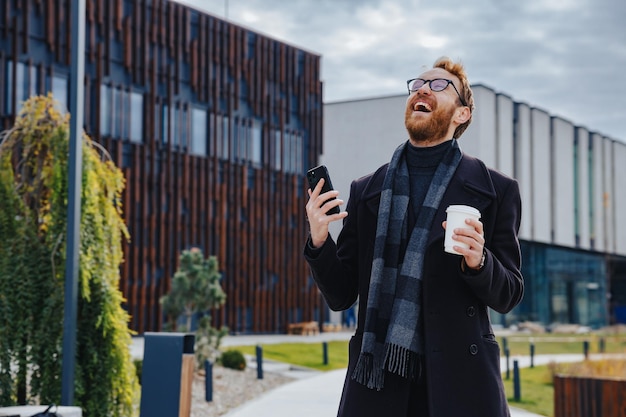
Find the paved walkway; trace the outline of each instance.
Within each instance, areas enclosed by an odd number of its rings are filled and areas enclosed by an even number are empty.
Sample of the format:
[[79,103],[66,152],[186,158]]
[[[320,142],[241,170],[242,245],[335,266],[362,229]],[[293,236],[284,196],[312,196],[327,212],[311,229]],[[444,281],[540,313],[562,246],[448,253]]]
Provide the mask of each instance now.
[[[230,412],[223,417],[292,417],[296,409],[298,417],[332,417],[336,415],[346,373],[346,369],[324,372],[295,368],[289,365],[266,360],[263,365],[264,372],[279,372],[295,378],[294,382],[289,383],[272,390]],[[227,336],[222,340],[222,347],[250,345],[262,345],[291,342],[306,343],[321,343],[325,341],[342,340],[347,340],[352,336],[352,332],[339,332],[335,333],[323,333],[313,336],[279,335],[261,335]],[[584,360],[584,354],[534,355],[534,365],[543,365],[552,362],[576,362]],[[510,361],[510,371],[512,376],[513,368],[513,361],[517,359],[519,368],[530,367],[530,356],[511,356]],[[143,338],[134,338],[131,352],[134,357],[141,357],[143,350]],[[517,408],[511,407],[511,417],[543,417]],[[501,358],[501,371],[506,372],[506,358]],[[249,366],[257,367],[253,361]]]
[[[228,413],[223,417],[292,417],[296,409],[299,417],[332,417],[336,416],[346,373],[346,369],[324,372],[305,372],[293,370],[283,370],[283,373],[291,373],[297,380],[277,388],[251,401]],[[320,343],[324,341],[339,340],[348,340],[353,333],[341,332],[339,333],[325,333],[315,336],[300,336],[278,335],[259,336],[259,335],[229,337],[224,339],[222,346],[249,345],[262,345],[274,343],[296,342]],[[550,355],[534,355],[534,365],[543,365],[552,362],[576,362],[585,359],[582,354]],[[530,356],[510,357],[510,370],[512,376],[513,368],[513,361],[517,359],[519,368],[530,367]],[[510,407],[511,417],[543,417],[518,408]],[[264,363],[264,368],[271,372],[271,366],[278,366],[271,363]],[[502,371],[506,371],[506,359],[502,357],[501,364]]]

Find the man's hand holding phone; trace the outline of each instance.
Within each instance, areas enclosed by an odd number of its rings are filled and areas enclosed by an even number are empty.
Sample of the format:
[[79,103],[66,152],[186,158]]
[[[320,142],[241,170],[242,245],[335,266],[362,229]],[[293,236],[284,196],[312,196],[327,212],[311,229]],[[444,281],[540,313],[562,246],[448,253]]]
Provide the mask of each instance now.
[[309,196],[309,200],[306,206],[306,211],[311,233],[312,244],[315,248],[323,245],[327,238],[329,233],[328,226],[330,222],[340,220],[347,216],[347,212],[341,212],[338,207],[343,204],[343,200],[338,199],[339,192],[332,189],[332,185],[328,176],[328,171],[322,166],[311,169],[307,173],[310,187],[308,191]]

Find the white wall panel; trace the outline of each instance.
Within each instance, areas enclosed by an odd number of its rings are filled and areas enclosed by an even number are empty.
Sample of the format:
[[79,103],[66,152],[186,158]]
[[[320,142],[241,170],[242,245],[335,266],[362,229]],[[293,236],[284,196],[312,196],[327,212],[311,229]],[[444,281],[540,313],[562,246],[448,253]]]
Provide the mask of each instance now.
[[604,201],[604,181],[603,168],[604,164],[603,139],[599,134],[593,133],[590,138],[591,142],[592,179],[591,181],[592,193],[591,191],[592,199],[591,203],[592,217],[591,223],[592,231],[591,236],[593,243],[593,250],[602,251],[606,250],[605,243],[605,224]]
[[614,187],[613,191],[614,201],[613,209],[615,214],[615,253],[622,255],[626,255],[626,144],[618,142],[613,142],[614,170]]
[[553,226],[551,221],[552,203],[551,159],[550,116],[542,110],[532,108],[531,113],[532,173],[532,190],[533,194],[532,209],[533,213],[532,236],[534,241],[547,243],[551,243]]
[[615,253],[615,223],[614,200],[615,202],[614,173],[615,167],[613,153],[613,141],[608,138],[604,137],[602,143],[603,143],[604,159],[603,174],[604,196],[604,215],[605,219],[604,223],[605,227],[605,249],[607,253]]
[[472,122],[465,132],[459,140],[459,145],[463,151],[473,156],[480,158],[488,167],[497,168],[496,143],[496,95],[494,91],[487,87],[479,85],[472,85],[475,104],[475,109],[472,116]]
[[[521,239],[626,255],[626,145],[606,138],[582,128],[523,103],[514,102],[511,98],[483,86],[474,86],[476,108],[472,123],[461,139],[460,144],[464,152],[479,157],[488,165],[516,178],[520,185],[522,204]],[[340,191],[340,198],[348,201],[350,181],[372,172],[390,159],[394,150],[408,138],[404,124],[404,113],[407,95],[396,96],[324,104],[324,151],[320,162],[328,166],[335,188]],[[331,225],[331,234],[336,237],[342,227],[339,222]]]
[[514,101],[509,97],[502,94],[497,94],[496,99],[497,126],[496,145],[496,168],[507,175],[513,177],[514,175],[514,145],[513,141],[514,125]]
[[577,176],[575,190],[577,199],[576,220],[576,231],[578,238],[578,247],[585,249],[591,249],[590,236],[591,200],[589,146],[589,133],[587,129],[580,127],[576,129],[576,136],[577,168],[576,172]]
[[572,247],[576,247],[575,232],[575,214],[576,204],[574,196],[574,126],[569,122],[557,117],[552,117],[552,209],[553,243],[558,245]]
[[519,235],[521,239],[528,240],[532,240],[533,211],[532,209],[533,205],[532,160],[531,126],[530,107],[523,103],[517,103],[515,107],[516,116],[515,131],[515,166],[516,178],[519,182],[522,205],[522,216]]
[[[340,198],[347,202],[349,197],[350,185],[353,180],[375,171],[380,166],[390,161],[394,150],[402,143],[409,139],[405,127],[404,118],[407,95],[396,96],[371,99],[330,103],[324,105],[324,151],[319,161],[328,167],[334,188],[340,191]],[[335,222],[330,225],[331,235],[336,238],[341,228],[341,222]],[[345,204],[341,209],[345,211]]]

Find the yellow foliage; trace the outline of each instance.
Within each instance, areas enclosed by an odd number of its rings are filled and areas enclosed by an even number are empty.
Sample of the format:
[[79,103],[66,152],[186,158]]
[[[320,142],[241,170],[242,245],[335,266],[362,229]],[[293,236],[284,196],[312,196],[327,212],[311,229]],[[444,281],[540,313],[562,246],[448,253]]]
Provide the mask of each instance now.
[[578,377],[595,378],[617,378],[626,379],[626,359],[605,359],[601,360],[590,360],[574,363],[566,363],[550,364],[552,375],[565,375]]

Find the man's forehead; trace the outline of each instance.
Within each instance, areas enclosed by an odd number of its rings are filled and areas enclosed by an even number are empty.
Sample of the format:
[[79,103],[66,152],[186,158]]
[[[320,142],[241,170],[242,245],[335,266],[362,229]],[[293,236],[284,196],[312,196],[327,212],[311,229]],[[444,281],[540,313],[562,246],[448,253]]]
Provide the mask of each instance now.
[[458,78],[449,72],[442,68],[432,68],[427,71],[423,72],[418,78],[426,79],[443,78],[454,80],[458,80],[456,79]]

